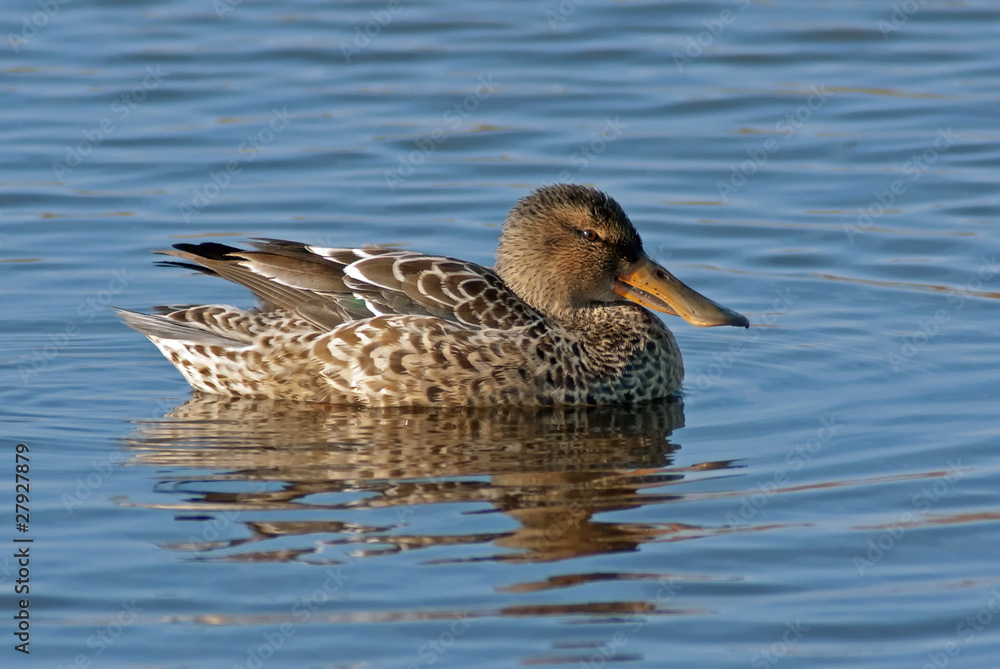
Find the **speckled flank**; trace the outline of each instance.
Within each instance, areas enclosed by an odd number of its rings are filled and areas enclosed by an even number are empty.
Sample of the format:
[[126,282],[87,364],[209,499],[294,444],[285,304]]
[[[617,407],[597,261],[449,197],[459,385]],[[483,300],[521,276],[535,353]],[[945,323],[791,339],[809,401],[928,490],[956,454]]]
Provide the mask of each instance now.
[[642,255],[640,239],[622,212],[607,196],[583,187],[549,187],[522,201],[505,223],[496,271],[459,260],[384,249],[330,249],[276,240],[256,243],[253,252],[213,243],[178,246],[166,253],[186,261],[173,263],[227,278],[251,289],[264,306],[251,311],[224,306],[162,308],[154,316],[121,312],[128,324],[148,336],[194,388],[215,394],[376,406],[427,405],[508,405],[599,404],[650,400],[674,393],[683,380],[683,364],[673,336],[658,318],[643,307],[614,295],[614,283]]
[[241,333],[249,333],[245,347],[209,346],[147,335],[195,389],[215,394],[375,406],[414,405],[559,404],[600,404],[618,401],[640,401],[665,396],[678,389],[683,377],[680,356],[671,334],[652,316],[637,307],[622,305],[636,316],[631,329],[648,334],[641,351],[601,346],[585,337],[560,335],[546,328],[542,320],[510,330],[476,329],[426,316],[380,316],[345,324],[331,332],[320,332],[304,321],[279,314],[262,315],[222,306],[198,307],[164,315],[172,320],[190,322],[199,315],[217,331],[220,323],[238,324]]

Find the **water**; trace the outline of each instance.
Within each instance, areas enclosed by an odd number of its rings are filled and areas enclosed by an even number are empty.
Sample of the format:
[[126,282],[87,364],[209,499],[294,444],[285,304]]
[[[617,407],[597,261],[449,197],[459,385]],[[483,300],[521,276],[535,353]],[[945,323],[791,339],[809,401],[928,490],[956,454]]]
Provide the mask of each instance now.
[[[200,3],[21,3],[5,10],[0,158],[3,400],[6,541],[30,536],[30,656],[16,652],[13,542],[2,552],[3,666],[323,667],[698,666],[993,667],[1000,638],[997,377],[997,149],[998,8],[989,2],[559,3]],[[513,202],[536,186],[559,180],[597,184],[624,204],[651,254],[699,291],[751,317],[753,329],[698,329],[669,318],[688,365],[685,400],[642,410],[369,414],[195,396],[148,342],[117,322],[106,308],[190,302],[250,303],[238,286],[155,266],[149,251],[183,240],[279,237],[330,245],[385,243],[491,263],[499,223]],[[16,533],[12,506],[16,443],[30,447],[30,529]]]

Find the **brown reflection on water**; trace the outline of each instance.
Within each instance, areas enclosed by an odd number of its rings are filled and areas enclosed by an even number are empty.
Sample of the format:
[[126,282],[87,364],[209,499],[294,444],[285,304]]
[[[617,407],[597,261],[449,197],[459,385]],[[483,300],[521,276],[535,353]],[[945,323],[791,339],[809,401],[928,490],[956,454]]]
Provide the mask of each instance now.
[[[196,395],[160,420],[142,423],[126,440],[134,463],[163,469],[156,490],[165,500],[140,505],[177,511],[177,519],[199,523],[188,542],[168,545],[170,549],[195,551],[200,559],[328,563],[422,548],[477,545],[474,553],[428,556],[435,562],[486,560],[537,562],[633,549],[648,541],[700,535],[713,530],[669,523],[637,523],[594,520],[597,514],[677,499],[668,489],[685,478],[726,476],[732,462],[707,462],[684,468],[670,466],[676,446],[667,437],[683,423],[683,404],[674,400],[633,408],[611,407],[576,409],[391,410],[373,411]],[[518,523],[513,530],[472,532],[418,531],[423,506],[449,503],[479,504],[481,509],[462,508],[463,516],[502,513]]]

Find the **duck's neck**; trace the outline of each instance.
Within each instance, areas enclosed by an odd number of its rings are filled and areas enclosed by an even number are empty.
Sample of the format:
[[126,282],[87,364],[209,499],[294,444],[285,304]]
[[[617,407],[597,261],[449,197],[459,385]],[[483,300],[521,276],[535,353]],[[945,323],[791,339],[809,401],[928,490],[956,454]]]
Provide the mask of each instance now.
[[646,309],[629,302],[617,302],[613,303],[598,303],[551,315],[553,321],[566,328],[582,334],[589,340],[610,340],[620,348],[626,349],[639,345],[647,335],[667,329],[660,320]]
[[566,321],[555,321],[567,331],[574,333],[580,342],[582,349],[592,362],[602,366],[614,367],[647,356],[656,357],[676,348],[672,334],[656,316],[647,310],[631,303],[605,303],[577,309]]
[[576,310],[571,320],[561,324],[579,344],[578,352],[581,364],[593,376],[589,382],[594,389],[604,388],[617,397],[622,397],[620,390],[629,389],[628,399],[648,399],[665,396],[678,388],[683,378],[683,363],[673,335],[657,316],[642,307],[629,303],[607,303]]
[[547,280],[542,276],[538,276],[531,270],[509,271],[509,266],[502,263],[498,257],[495,270],[502,281],[517,297],[537,311],[560,323],[565,323],[573,319],[579,308],[573,305],[574,300],[570,287],[563,282]]

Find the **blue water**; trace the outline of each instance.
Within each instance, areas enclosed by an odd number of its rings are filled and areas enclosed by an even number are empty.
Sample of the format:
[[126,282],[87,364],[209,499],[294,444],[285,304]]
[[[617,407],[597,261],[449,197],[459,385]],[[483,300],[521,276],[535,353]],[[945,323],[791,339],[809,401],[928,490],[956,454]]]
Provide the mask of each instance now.
[[[733,666],[994,667],[1000,645],[998,347],[998,104],[1000,7],[989,2],[784,2],[300,3],[24,2],[5,7],[0,66],[0,265],[4,515],[0,569],[1,666],[309,667]],[[537,186],[563,180],[597,185],[622,202],[652,255],[697,290],[751,317],[752,329],[697,329],[669,316],[688,368],[683,401],[641,410],[369,414],[196,396],[149,342],[121,325],[107,308],[202,302],[250,305],[251,297],[233,284],[157,266],[149,252],[183,240],[279,237],[326,245],[391,244],[491,264],[499,225],[511,204]],[[14,538],[30,538],[30,656],[16,651],[17,577]],[[18,533],[13,508],[17,442],[30,448],[30,524]]]

